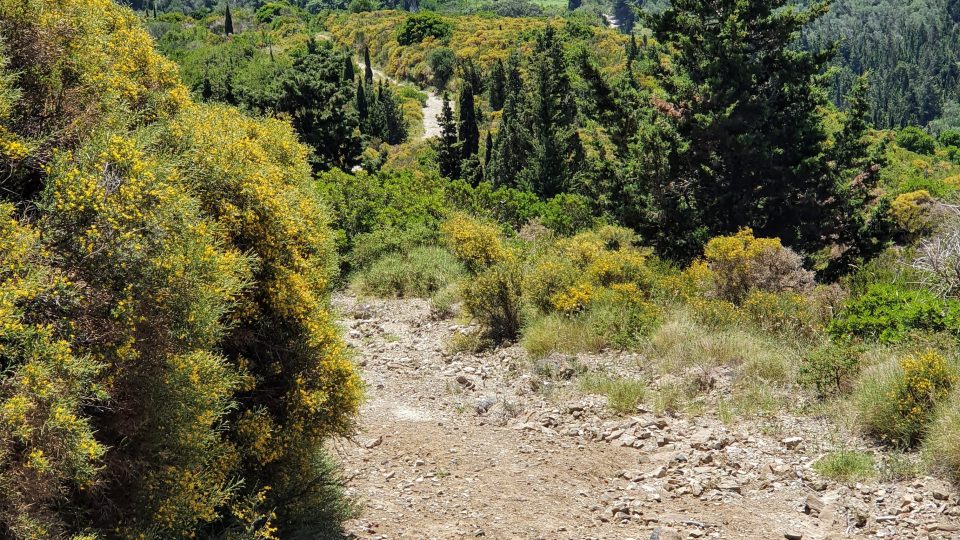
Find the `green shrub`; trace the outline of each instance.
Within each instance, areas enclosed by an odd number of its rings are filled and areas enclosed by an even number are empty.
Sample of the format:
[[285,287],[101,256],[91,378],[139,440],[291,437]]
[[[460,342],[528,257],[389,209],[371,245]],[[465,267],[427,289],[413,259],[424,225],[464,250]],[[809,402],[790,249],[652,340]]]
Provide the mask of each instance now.
[[437,47],[428,53],[426,59],[428,65],[433,74],[433,84],[440,89],[444,89],[455,73],[456,67],[456,57],[452,49],[445,47]]
[[428,246],[416,248],[407,253],[390,253],[357,274],[354,280],[354,286],[360,294],[382,297],[416,297],[427,298],[457,281],[464,273],[463,268],[456,259],[446,250],[439,247]]
[[856,482],[870,479],[876,475],[876,465],[872,454],[864,452],[849,450],[838,450],[824,455],[813,464],[813,469],[820,474],[831,479],[844,482]]
[[542,224],[551,230],[561,235],[572,235],[589,228],[594,224],[595,220],[590,199],[576,194],[562,193],[548,200],[543,206],[540,217]]
[[859,421],[868,433],[885,442],[904,447],[911,447],[920,440],[926,430],[934,411],[949,393],[956,378],[954,370],[940,354],[931,350],[923,353],[904,356],[896,363],[888,363],[877,366],[866,374],[856,390],[855,400]]
[[947,147],[951,146],[956,147],[960,147],[960,131],[949,129],[941,132],[937,137],[938,143],[942,146]]
[[550,314],[538,318],[529,323],[523,330],[522,344],[529,356],[535,359],[543,358],[553,353],[575,354],[580,353],[596,353],[608,346],[608,342],[594,330],[590,320],[583,317],[573,317],[557,314]]
[[897,133],[896,140],[897,144],[903,148],[919,154],[932,155],[935,151],[936,145],[933,137],[920,128],[915,126],[908,126]]
[[835,319],[828,324],[827,332],[836,339],[847,340],[854,339],[887,343],[901,342],[913,332],[947,332],[954,335],[960,335],[960,305],[957,301],[940,299],[928,291],[907,289],[891,284],[877,284],[869,287],[866,293],[859,297],[848,301]]
[[402,46],[410,45],[422,42],[429,37],[442,41],[447,40],[452,34],[453,29],[451,24],[436,14],[431,12],[422,12],[408,16],[399,26],[397,30],[397,41]]
[[518,336],[522,322],[522,295],[521,291],[522,273],[518,263],[511,258],[507,259],[484,270],[464,282],[462,286],[463,305],[467,312],[482,324],[490,337],[496,341],[513,340]]
[[664,311],[656,305],[646,301],[634,290],[620,288],[615,285],[612,289],[602,291],[592,303],[585,316],[596,335],[601,337],[604,342],[621,349],[633,349],[640,345],[662,321]]
[[830,343],[810,352],[804,359],[800,371],[801,382],[808,386],[813,387],[822,399],[833,395],[846,393],[852,389],[853,383],[860,370],[861,362],[862,348],[855,346]]
[[949,400],[939,407],[933,421],[928,429],[928,434],[924,444],[924,457],[931,468],[942,473],[954,481],[960,483],[960,392],[955,391]]

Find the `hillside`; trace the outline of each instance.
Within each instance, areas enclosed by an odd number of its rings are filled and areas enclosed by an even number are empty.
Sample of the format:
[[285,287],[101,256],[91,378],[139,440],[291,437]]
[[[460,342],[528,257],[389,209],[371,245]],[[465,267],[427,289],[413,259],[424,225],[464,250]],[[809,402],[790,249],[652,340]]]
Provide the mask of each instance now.
[[[933,14],[950,6],[917,0],[914,18],[889,1],[794,5],[787,0],[694,0],[652,3],[627,34],[633,7],[625,2],[444,2],[210,1],[0,0],[0,520],[0,540],[397,538],[953,538],[960,530],[960,140],[944,110],[915,108],[923,94],[950,102],[948,23]],[[855,27],[852,47],[833,57],[828,37]],[[866,53],[878,74],[858,77]]]

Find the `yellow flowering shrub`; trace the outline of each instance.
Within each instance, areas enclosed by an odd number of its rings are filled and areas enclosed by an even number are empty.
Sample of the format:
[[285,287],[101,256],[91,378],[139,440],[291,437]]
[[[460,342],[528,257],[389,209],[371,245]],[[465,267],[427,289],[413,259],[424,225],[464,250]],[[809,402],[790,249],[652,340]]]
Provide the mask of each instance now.
[[7,532],[18,538],[44,538],[60,536],[68,532],[68,525],[57,512],[69,491],[85,491],[93,487],[106,447],[95,439],[93,429],[81,411],[84,406],[101,396],[102,389],[94,380],[101,367],[90,359],[75,355],[68,341],[71,331],[68,325],[37,324],[38,317],[57,303],[69,304],[72,290],[70,282],[49,266],[49,254],[39,245],[40,233],[14,219],[12,205],[0,204],[0,356],[4,363],[3,383],[0,387],[0,481],[5,488],[0,493],[0,516]]
[[344,510],[323,445],[326,436],[351,432],[362,388],[334,322],[328,296],[337,261],[326,210],[313,182],[305,148],[285,121],[252,119],[229,107],[192,104],[172,64],[157,53],[133,12],[108,0],[0,0],[0,20],[6,46],[0,55],[0,169],[18,160],[28,162],[2,196],[32,211],[15,220],[13,206],[0,204],[0,353],[5,365],[0,385],[0,527],[10,538],[185,538],[211,536],[237,538],[326,537]]
[[956,368],[935,350],[927,350],[902,356],[897,363],[882,370],[875,369],[859,384],[855,402],[859,411],[859,419],[869,433],[884,441],[901,446],[911,446],[919,442],[925,434],[937,408],[949,396],[957,381]]
[[478,275],[467,279],[461,287],[464,308],[484,326],[490,338],[497,340],[512,340],[518,336],[522,323],[522,271],[519,264],[512,258],[481,271]]
[[899,195],[891,202],[890,215],[901,230],[911,235],[922,235],[931,231],[934,224],[933,209],[935,202],[928,190],[918,190]]
[[750,293],[744,301],[740,308],[748,320],[767,332],[789,336],[813,337],[824,328],[824,320],[820,319],[817,308],[807,296],[789,292],[777,293],[755,290]]
[[496,226],[476,219],[464,214],[457,214],[441,225],[441,232],[445,235],[449,247],[455,256],[471,271],[476,273],[492,265],[506,261],[510,257],[501,240],[499,231]]
[[755,289],[768,292],[801,291],[808,289],[812,285],[813,279],[812,273],[803,269],[800,257],[791,250],[783,247],[778,238],[755,238],[750,228],[739,231],[736,235],[716,237],[708,242],[704,250],[704,257],[713,275],[717,297],[739,304],[751,290]]

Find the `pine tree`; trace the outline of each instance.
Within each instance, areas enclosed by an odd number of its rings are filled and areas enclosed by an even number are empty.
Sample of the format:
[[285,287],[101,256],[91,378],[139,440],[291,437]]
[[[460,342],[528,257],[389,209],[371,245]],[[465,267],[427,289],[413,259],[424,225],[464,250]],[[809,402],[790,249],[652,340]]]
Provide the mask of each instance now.
[[507,83],[506,78],[506,74],[503,62],[498,58],[491,69],[489,87],[489,105],[493,111],[498,111],[502,109],[506,98],[506,87]]
[[230,8],[229,0],[226,5],[225,19],[224,26],[224,30],[226,35],[232,35],[234,32],[234,28],[232,14]]
[[457,136],[457,127],[450,104],[448,95],[444,93],[443,97],[441,115],[437,118],[441,131],[437,146],[437,158],[441,176],[449,178],[458,178],[460,174],[460,151]]
[[479,150],[479,131],[476,114],[473,86],[465,81],[461,90],[458,107],[458,137],[461,147],[461,159],[466,159],[476,154]]
[[368,85],[372,85],[374,80],[374,75],[370,56],[369,45],[364,45],[364,79]]

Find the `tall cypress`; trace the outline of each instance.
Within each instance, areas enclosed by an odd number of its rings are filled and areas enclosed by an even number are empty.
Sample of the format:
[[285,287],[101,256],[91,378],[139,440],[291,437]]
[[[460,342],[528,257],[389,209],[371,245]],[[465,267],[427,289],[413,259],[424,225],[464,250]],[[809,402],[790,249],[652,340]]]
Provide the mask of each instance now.
[[234,28],[232,14],[230,8],[229,0],[226,4],[226,9],[224,26],[224,30],[226,35],[230,35],[234,33]]
[[369,115],[369,106],[364,87],[363,80],[357,80],[357,84],[355,102],[355,107],[357,111],[359,120],[363,130],[366,131],[368,117]]
[[368,85],[373,84],[374,76],[370,56],[369,45],[364,45],[364,63],[365,67],[364,72],[364,79]]
[[443,97],[441,114],[437,118],[441,131],[437,146],[437,158],[441,176],[449,178],[458,178],[460,173],[460,154],[457,136],[457,127],[449,100],[448,94],[444,93]]
[[486,134],[484,158],[483,166],[485,171],[488,171],[491,159],[494,149],[494,144],[492,135],[492,131],[488,130]]
[[381,91],[379,96],[379,100],[384,111],[386,123],[386,128],[384,140],[390,144],[400,144],[406,140],[408,133],[408,127],[399,104],[392,90],[389,86],[381,86]]
[[503,62],[498,58],[491,69],[489,87],[489,104],[492,110],[497,111],[502,110],[505,100],[507,88],[506,74]]
[[353,82],[355,78],[355,68],[353,58],[349,53],[344,56],[344,64],[342,72],[342,80],[345,82]]
[[464,81],[463,87],[460,92],[458,111],[458,137],[461,147],[461,159],[466,159],[476,154],[479,150],[479,142],[480,137],[476,114],[476,108],[474,100],[474,96],[473,85]]
[[635,23],[635,12],[631,4],[626,0],[616,0],[614,6],[614,11],[613,15],[618,24],[618,30],[628,34],[633,32]]

